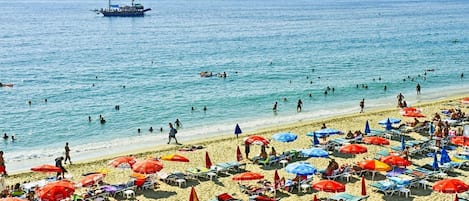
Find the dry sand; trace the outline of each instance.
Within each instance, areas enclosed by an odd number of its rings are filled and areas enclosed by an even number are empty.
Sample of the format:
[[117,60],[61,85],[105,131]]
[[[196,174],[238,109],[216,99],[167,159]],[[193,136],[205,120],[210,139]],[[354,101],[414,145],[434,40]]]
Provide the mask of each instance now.
[[[291,124],[264,129],[249,133],[243,133],[238,140],[231,136],[226,136],[199,141],[190,142],[190,144],[205,145],[204,149],[191,152],[181,152],[177,151],[181,146],[168,145],[149,150],[142,150],[138,153],[125,153],[134,154],[140,159],[177,153],[185,156],[190,159],[189,163],[163,161],[164,165],[163,171],[169,172],[174,171],[184,171],[188,168],[204,166],[205,150],[209,153],[212,163],[235,161],[236,146],[239,145],[244,156],[244,149],[242,145],[242,138],[251,135],[262,135],[268,138],[279,132],[292,132],[298,134],[298,139],[291,143],[283,143],[272,141],[271,145],[280,153],[285,150],[307,148],[311,146],[311,138],[305,134],[319,129],[324,122],[330,128],[335,128],[346,132],[350,130],[363,130],[365,121],[369,120],[371,128],[381,129],[377,122],[388,117],[400,118],[404,121],[411,121],[412,118],[401,117],[397,108],[380,109],[359,114],[354,114],[317,120],[304,120]],[[232,175],[222,175],[212,181],[207,180],[201,181],[190,180],[185,187],[180,188],[174,185],[169,185],[160,181],[160,188],[153,190],[137,190],[137,200],[188,200],[191,186],[195,186],[199,200],[208,200],[221,193],[226,192],[244,200],[248,200],[248,196],[240,192],[237,183],[231,180]],[[116,156],[107,157],[65,166],[73,176],[72,180],[78,181],[83,173],[94,172],[105,169],[109,171],[105,179],[106,183],[120,183],[128,180],[132,170],[126,169],[113,169],[107,165],[108,161]],[[369,200],[445,200],[453,200],[454,196],[434,192],[430,189],[412,188],[412,195],[408,198],[399,195],[385,196],[381,193],[373,192],[371,187],[367,187],[367,191],[370,196]],[[369,149],[367,153],[348,158],[341,157],[336,154],[329,155],[340,164],[358,162],[365,157],[372,158],[377,151],[383,149],[390,149],[391,146],[400,144],[399,140],[393,139],[390,146],[364,145]],[[453,97],[444,100],[428,103],[414,104],[414,107],[421,108],[429,120],[434,113],[443,108],[449,108],[448,103],[457,103],[461,97]],[[295,176],[288,173],[279,165],[274,165],[270,167],[266,167],[248,162],[247,170],[264,174],[266,179],[273,181],[274,170],[278,169],[280,177],[291,178]],[[333,194],[313,191],[306,193],[295,193],[281,192],[277,195],[286,201],[301,200],[311,200],[314,193],[320,198],[327,198]],[[9,176],[6,181],[9,186],[17,182],[32,181],[43,178],[47,175],[37,173],[27,172]],[[339,179],[337,180],[346,184],[346,192],[355,195],[360,195],[360,179],[354,175],[349,182]],[[311,163],[318,169],[325,169],[330,159],[324,158],[311,158],[306,160]],[[449,176],[460,178],[464,181],[468,181],[468,170],[457,170]],[[416,165],[422,165],[433,160],[428,157],[420,157],[411,161]],[[260,147],[253,145],[251,149],[251,157],[260,152]],[[423,137],[416,133],[411,133],[410,137],[418,139]],[[374,180],[383,180],[384,176],[378,176]],[[371,176],[366,176],[368,185],[371,181]],[[110,200],[125,200],[118,196]],[[315,176],[314,181],[319,181],[319,177]],[[330,139],[344,136],[331,136]],[[469,112],[465,107],[462,111]]]

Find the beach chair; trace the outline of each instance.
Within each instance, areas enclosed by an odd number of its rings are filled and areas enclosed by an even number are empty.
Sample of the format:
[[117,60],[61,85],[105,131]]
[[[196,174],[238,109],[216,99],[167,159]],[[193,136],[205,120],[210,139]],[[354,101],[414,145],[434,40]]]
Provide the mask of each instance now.
[[396,184],[390,181],[378,181],[380,182],[376,182],[369,185],[374,188],[375,188],[375,190],[379,192],[383,192],[385,196],[390,195],[391,197],[394,193],[399,191]]
[[333,170],[332,174],[325,177],[330,180],[335,180],[337,178],[341,177],[342,174],[341,173],[339,169],[335,169],[337,170]]
[[135,184],[135,179],[130,179],[129,181],[123,184],[112,185],[115,186],[117,190],[115,191],[115,195],[119,195],[117,194],[121,193],[123,197],[123,195],[124,191],[129,190],[134,190],[138,187]]

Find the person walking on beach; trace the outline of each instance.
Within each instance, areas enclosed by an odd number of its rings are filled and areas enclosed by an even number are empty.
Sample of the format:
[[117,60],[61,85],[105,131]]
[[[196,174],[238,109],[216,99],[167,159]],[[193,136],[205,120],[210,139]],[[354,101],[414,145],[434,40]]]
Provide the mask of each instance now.
[[0,151],[0,174],[5,175],[7,175],[5,163],[3,155],[4,152],[2,151]]
[[69,144],[70,143],[66,142],[65,149],[65,160],[64,162],[66,165],[67,159],[71,165],[72,164],[70,156],[70,151]]
[[416,87],[417,95],[420,95],[421,93],[421,87],[419,83],[417,83]]
[[177,143],[175,144],[179,144],[176,138],[176,136],[177,130],[173,127],[172,123],[169,123],[169,129],[170,129],[169,133],[168,140],[167,144],[170,144],[172,138],[174,138],[175,141]]
[[57,173],[56,177],[59,178],[59,177],[62,173],[62,178],[64,178],[64,174],[67,172],[69,172],[63,167],[62,162],[64,159],[65,158],[61,156],[61,157],[56,158],[55,160],[56,164],[56,168],[57,167],[61,168],[62,172],[57,172]]
[[245,153],[246,159],[249,159],[250,148],[250,144],[247,142],[246,141],[244,145],[245,147]]
[[364,113],[364,106],[365,102],[364,98],[360,101],[360,105],[359,103],[361,109],[360,112],[360,113]]
[[297,105],[297,112],[301,112],[302,108],[302,104],[303,104],[301,100],[302,99],[299,99]]

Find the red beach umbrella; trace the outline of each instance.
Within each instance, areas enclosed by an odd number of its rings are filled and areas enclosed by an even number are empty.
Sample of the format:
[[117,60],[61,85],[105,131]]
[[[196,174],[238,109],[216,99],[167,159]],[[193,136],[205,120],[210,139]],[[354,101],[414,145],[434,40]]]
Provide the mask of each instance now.
[[192,186],[190,195],[189,200],[190,201],[199,201],[197,194],[195,190],[194,186]]
[[107,164],[113,167],[132,167],[136,162],[136,158],[132,156],[124,156],[116,158],[112,160]]
[[210,169],[212,165],[212,163],[209,156],[207,151],[206,150],[205,159],[205,167],[208,169]]
[[358,154],[365,153],[367,152],[367,148],[363,146],[355,144],[347,144],[349,145],[342,146],[339,150],[340,153],[353,154]]
[[54,165],[43,164],[45,165],[41,165],[31,168],[31,171],[38,172],[49,173],[53,173],[53,172],[57,173],[58,172],[62,172],[62,169],[60,167],[52,166]]
[[244,141],[245,143],[261,145],[267,145],[271,142],[265,138],[261,136],[255,135],[251,136],[250,136],[244,139]]
[[462,99],[461,102],[461,103],[465,104],[469,104],[469,97],[466,97]]
[[361,195],[364,196],[366,195],[366,186],[364,176],[362,176],[361,181]]
[[249,172],[245,172],[233,176],[232,179],[233,180],[238,181],[242,181],[259,180],[264,178],[264,176],[263,175],[259,173]]
[[426,116],[418,112],[407,112],[403,114],[403,116],[408,117],[422,118]]
[[386,139],[381,137],[374,136],[372,137],[367,137],[363,139],[363,143],[364,142],[368,144],[379,145],[388,145],[390,144],[389,140]]
[[161,160],[169,161],[184,162],[189,162],[189,159],[184,156],[176,154],[171,154],[163,156],[162,155]]
[[238,162],[243,160],[243,157],[240,149],[238,145],[237,147],[236,154],[236,158]]
[[156,173],[162,169],[163,167],[163,163],[162,165],[161,161],[151,159],[147,159],[147,160],[140,161],[135,163],[132,167],[132,170],[137,173],[144,174],[152,174]]
[[380,161],[376,160],[366,160],[358,163],[358,166],[362,168],[363,169],[375,171],[388,171],[392,169],[389,165]]
[[390,156],[386,156],[381,158],[380,161],[381,161],[387,164],[394,166],[410,166],[411,164],[411,162],[399,156],[391,155]]
[[82,187],[86,187],[91,186],[98,183],[98,182],[103,180],[105,176],[105,174],[97,173],[93,174],[91,174],[84,177],[80,180],[78,184]]
[[330,192],[332,193],[343,192],[345,191],[345,185],[341,183],[337,182],[333,180],[322,180],[317,182],[312,185],[312,188],[319,191]]
[[58,201],[66,199],[70,197],[75,192],[75,188],[73,183],[67,180],[61,180],[57,181],[51,182],[40,188],[36,191],[37,194],[41,201]]
[[415,108],[413,107],[407,107],[405,109],[404,107],[401,111],[404,113],[413,112],[417,112],[419,111]]
[[274,188],[277,189],[279,188],[280,184],[280,178],[278,174],[278,172],[279,171],[275,170],[274,177]]
[[450,178],[448,179],[444,179],[437,182],[433,185],[432,189],[435,191],[441,192],[444,193],[461,193],[469,190],[469,185],[466,184],[462,181],[458,179]]
[[451,143],[456,144],[454,145],[465,146],[469,146],[469,137],[465,136],[456,136],[450,139]]
[[316,194],[314,194],[313,201],[318,201],[318,199]]
[[16,197],[6,197],[8,198],[4,198],[0,199],[0,201],[27,201],[27,200]]

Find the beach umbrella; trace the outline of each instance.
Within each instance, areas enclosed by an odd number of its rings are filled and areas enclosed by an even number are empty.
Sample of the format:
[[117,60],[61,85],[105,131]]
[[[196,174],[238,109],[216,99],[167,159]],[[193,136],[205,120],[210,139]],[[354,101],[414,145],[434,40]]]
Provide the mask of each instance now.
[[36,193],[41,200],[42,201],[58,201],[66,199],[70,197],[75,192],[75,188],[73,183],[67,180],[58,180],[60,181],[55,181],[51,182],[40,188],[36,191]]
[[469,190],[469,185],[466,184],[462,181],[458,179],[452,178],[447,178],[449,179],[444,179],[436,182],[433,186],[432,189],[435,191],[443,193],[461,193],[465,192]]
[[323,149],[319,148],[310,148],[308,149],[302,150],[300,151],[301,155],[308,157],[328,157],[328,152]]
[[240,129],[239,124],[236,124],[235,128],[234,133],[238,139],[238,135],[242,133],[241,128]]
[[459,101],[463,104],[469,104],[469,97],[466,97],[460,100],[462,101]]
[[320,143],[316,134],[314,132],[313,135],[313,145],[316,146],[320,144]]
[[205,158],[205,167],[208,169],[210,169],[212,165],[212,163],[208,153],[208,151],[206,151]]
[[255,135],[247,137],[244,140],[245,143],[251,144],[264,145],[268,145],[270,141],[265,138],[261,136]]
[[27,200],[16,197],[6,197],[8,198],[4,198],[0,199],[0,201],[27,201]]
[[59,167],[57,167],[53,165],[43,164],[45,165],[41,165],[31,168],[31,171],[38,172],[47,173],[51,173],[56,172],[54,173],[62,172],[62,169]]
[[161,160],[169,161],[184,162],[189,162],[189,159],[184,156],[176,154],[171,154],[163,156],[162,155]]
[[380,120],[378,123],[378,124],[383,125],[389,124],[387,123],[390,122],[392,124],[396,124],[401,122],[401,120],[396,118],[388,118],[386,119]]
[[412,112],[420,112],[417,108],[411,107],[405,107],[407,108],[402,108],[400,112],[402,114]]
[[313,201],[318,201],[318,199],[316,194],[314,194]]
[[435,171],[439,169],[437,157],[437,153],[436,152],[434,153],[433,154],[434,159],[432,165],[432,169]]
[[322,180],[317,182],[312,185],[312,188],[319,191],[329,192],[331,193],[344,192],[345,190],[345,185],[339,182],[332,180]]
[[233,176],[232,179],[232,180],[237,181],[244,181],[259,180],[264,178],[264,175],[263,175],[259,173],[249,172],[245,172]]
[[274,187],[276,191],[280,186],[280,178],[277,170],[275,170],[274,177]]
[[440,164],[444,165],[442,164],[446,163],[451,162],[451,160],[447,151],[445,147],[443,147],[441,151],[440,162]]
[[366,196],[366,187],[365,180],[364,176],[362,176],[361,181],[361,194],[362,196]]
[[131,168],[136,162],[136,158],[132,156],[120,156],[122,157],[118,157],[110,161],[109,161],[108,165],[113,166],[111,167],[126,168]]
[[331,128],[326,128],[316,131],[307,133],[307,136],[314,136],[315,133],[317,136],[318,137],[322,137],[336,134],[340,134],[343,133],[339,130]]
[[278,133],[273,135],[272,138],[273,139],[280,142],[292,142],[296,140],[298,136],[295,134],[288,132],[284,133]]
[[163,170],[163,165],[160,161],[152,159],[148,159],[141,161],[137,162],[132,166],[132,170],[137,173],[144,174],[153,174],[159,172],[162,168]]
[[363,139],[363,142],[368,144],[379,145],[388,145],[390,144],[389,140],[386,139],[381,137],[375,136],[370,136],[372,137],[367,137]]
[[105,175],[106,174],[96,173],[94,174],[90,174],[85,176],[79,181],[77,186],[82,187],[88,187],[93,185],[96,184],[104,179]]
[[385,126],[386,126],[385,129],[389,131],[390,130],[392,130],[392,124],[390,120],[389,121],[389,117],[388,120]]
[[316,168],[309,163],[307,162],[297,162],[289,164],[285,167],[286,172],[297,175],[302,176],[312,175],[316,173]]
[[469,146],[469,137],[467,136],[456,136],[452,138],[451,138],[450,142],[456,145],[463,146]]
[[350,144],[343,146],[339,148],[339,152],[341,153],[352,154],[358,154],[365,153],[367,152],[367,148],[363,146],[356,144]]
[[367,120],[365,125],[365,129],[364,130],[365,134],[367,134],[371,133],[371,131],[368,120]]
[[422,118],[426,116],[418,112],[407,112],[403,114],[403,116],[407,117]]
[[376,160],[366,160],[358,163],[358,166],[362,168],[362,169],[376,171],[388,171],[392,169],[389,165],[383,162]]
[[237,147],[236,154],[236,158],[238,162],[243,160],[243,157],[240,149],[238,145]]
[[195,190],[194,186],[192,186],[190,194],[189,201],[199,201],[197,194]]
[[404,136],[401,136],[401,151],[404,151],[406,147]]
[[379,160],[389,165],[396,166],[410,166],[411,164],[411,162],[399,156],[391,155],[383,157]]

